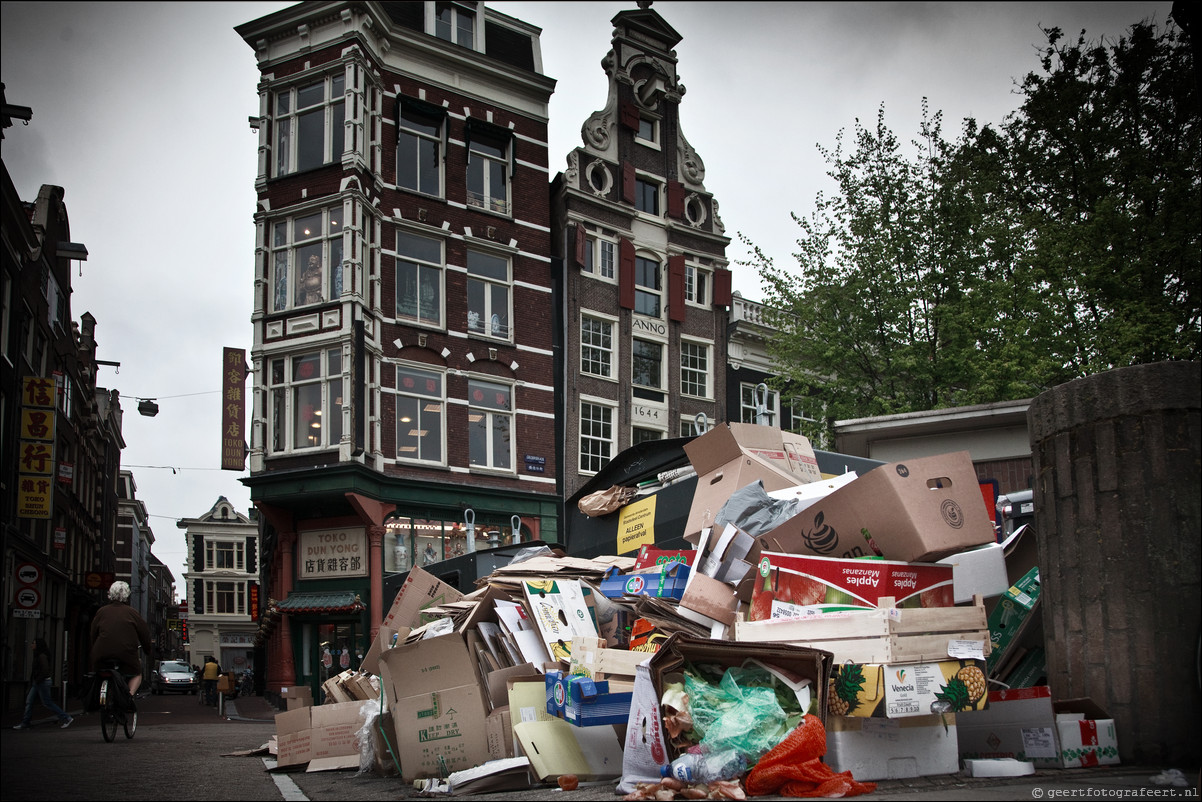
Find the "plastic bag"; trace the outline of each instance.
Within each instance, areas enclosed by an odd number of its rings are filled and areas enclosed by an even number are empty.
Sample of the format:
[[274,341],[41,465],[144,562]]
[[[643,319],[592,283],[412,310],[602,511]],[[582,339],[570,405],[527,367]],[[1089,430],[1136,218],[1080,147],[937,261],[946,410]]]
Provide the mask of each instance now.
[[614,486],[605,490],[595,492],[584,497],[578,503],[578,508],[581,512],[590,517],[596,517],[608,514],[617,510],[623,506],[637,494],[637,488]]
[[686,671],[685,685],[688,696],[688,707],[700,746],[707,752],[716,753],[734,750],[746,756],[749,766],[778,744],[788,733],[788,715],[780,705],[770,673],[760,667],[742,668],[734,667],[726,670],[717,684],[710,682],[699,672]]

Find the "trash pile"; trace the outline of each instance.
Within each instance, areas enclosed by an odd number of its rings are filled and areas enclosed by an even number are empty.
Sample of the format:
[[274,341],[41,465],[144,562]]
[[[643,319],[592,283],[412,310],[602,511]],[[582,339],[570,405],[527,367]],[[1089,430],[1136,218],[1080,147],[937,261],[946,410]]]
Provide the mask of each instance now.
[[394,775],[430,793],[462,794],[612,780],[627,799],[742,798],[746,795],[851,796],[875,790],[874,780],[960,772],[1019,772],[1030,766],[1118,762],[1112,721],[1087,700],[1054,701],[1042,680],[1042,650],[1032,637],[1039,608],[1033,537],[999,540],[967,451],[879,466],[860,475],[823,476],[806,438],[763,426],[726,423],[685,444],[697,483],[682,536],[692,548],[658,549],[669,537],[651,527],[657,490],[677,482],[679,474],[644,488],[613,488],[582,498],[579,508],[596,521],[612,520],[614,542],[624,556],[574,557],[544,545],[527,548],[464,594],[418,567],[410,571],[361,666],[326,681],[324,703],[314,707],[302,689],[285,689],[289,709],[277,715],[276,751],[280,767],[349,768]]

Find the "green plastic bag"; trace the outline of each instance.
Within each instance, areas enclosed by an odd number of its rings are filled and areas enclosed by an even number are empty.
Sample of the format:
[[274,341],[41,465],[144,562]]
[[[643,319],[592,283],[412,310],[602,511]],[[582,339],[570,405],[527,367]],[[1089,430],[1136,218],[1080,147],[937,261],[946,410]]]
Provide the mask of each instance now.
[[751,765],[786,737],[789,717],[781,706],[769,672],[754,666],[746,669],[736,667],[727,669],[716,684],[701,671],[686,671],[685,678],[689,712],[693,720],[694,730],[704,751],[717,753],[732,749],[746,756]]

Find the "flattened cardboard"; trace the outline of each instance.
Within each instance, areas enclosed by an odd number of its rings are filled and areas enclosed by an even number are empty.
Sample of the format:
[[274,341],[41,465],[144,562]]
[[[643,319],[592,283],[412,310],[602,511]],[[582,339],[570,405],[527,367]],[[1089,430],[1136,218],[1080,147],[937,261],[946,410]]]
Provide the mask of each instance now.
[[463,598],[463,594],[452,586],[442,581],[415,565],[399,590],[388,613],[382,621],[382,625],[395,631],[403,627],[416,627],[427,622],[421,612],[427,608],[457,601]]
[[[759,537],[759,549],[799,554],[847,558],[875,555],[902,562],[933,562],[954,553],[995,541],[995,534],[983,501],[969,452],[963,451],[880,466],[826,496],[774,530]],[[752,550],[751,560],[758,560],[758,550]]]

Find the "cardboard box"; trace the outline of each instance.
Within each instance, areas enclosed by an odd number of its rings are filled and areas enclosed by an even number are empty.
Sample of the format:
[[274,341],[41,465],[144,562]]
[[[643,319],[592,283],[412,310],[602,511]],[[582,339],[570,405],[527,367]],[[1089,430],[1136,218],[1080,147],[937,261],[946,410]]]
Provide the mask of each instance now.
[[587,676],[569,674],[556,670],[546,672],[545,678],[547,699],[546,704],[547,712],[580,727],[608,725],[625,725],[629,719],[632,691],[611,690],[609,680],[595,680]]
[[1060,768],[1092,767],[1120,763],[1115,722],[1108,713],[1089,699],[1071,699],[1053,703],[1058,740]]
[[1022,630],[1024,624],[1030,617],[1039,599],[1041,587],[1039,576],[1039,567],[1032,567],[1018,582],[1007,589],[989,617],[989,626],[992,648],[988,662],[988,668],[991,673],[997,668]]
[[690,575],[690,566],[680,561],[670,561],[649,571],[623,574],[614,569],[604,577],[599,587],[600,593],[608,598],[622,598],[628,595],[645,595],[679,600],[683,595]]
[[799,436],[790,436],[788,444],[779,428],[738,423],[727,423],[718,425],[686,444],[684,449],[697,473],[698,478],[688,520],[683,535],[688,536],[712,525],[717,514],[733,492],[757,480],[763,482],[765,490],[780,490],[821,478],[813,452],[807,441]]
[[959,714],[957,719],[960,756],[965,759],[985,759],[1008,758],[1031,763],[1037,768],[1055,768],[1060,766],[1051,690],[1046,685],[1031,688],[1011,689],[989,691],[987,708]]
[[364,701],[345,702],[311,707],[311,744],[310,761],[325,761],[322,768],[358,768],[361,751],[356,734],[365,723],[364,708],[373,703]]
[[953,580],[954,600],[956,604],[970,601],[976,595],[988,598],[1003,594],[1010,585],[1008,577],[1003,544],[994,543],[952,554],[937,561],[941,563],[951,565],[953,569]]
[[[932,562],[966,549],[996,541],[969,453],[965,451],[880,466],[831,493],[774,530],[757,538],[761,550],[849,558],[874,555],[903,562]],[[750,556],[758,560],[757,551]]]
[[850,771],[857,781],[891,780],[957,773],[959,766],[956,715],[949,713],[925,715],[898,719],[882,719],[830,716],[827,725],[827,750],[824,760],[835,772]]
[[310,686],[287,686],[281,688],[280,693],[281,698],[285,703],[285,710],[293,710],[302,707],[313,705],[313,698]]
[[753,588],[749,620],[799,617],[810,614],[850,608],[879,607],[883,598],[890,598],[896,607],[953,607],[953,568],[947,565],[866,559],[841,559],[762,551],[758,565],[759,575]]
[[963,659],[924,663],[886,664],[863,664],[845,663],[836,666],[832,680],[835,696],[830,699],[832,712],[839,715],[870,718],[899,718],[928,715],[935,711],[957,713],[967,710],[978,710],[987,706],[984,660]]
[[311,707],[303,707],[275,714],[277,746],[277,765],[281,768],[308,764],[311,758]]
[[477,663],[463,635],[454,633],[399,645],[381,654],[380,662],[392,712],[404,783],[417,779],[442,776],[450,772],[473,767],[490,759],[486,721],[488,708],[482,689],[484,685],[476,669]]

